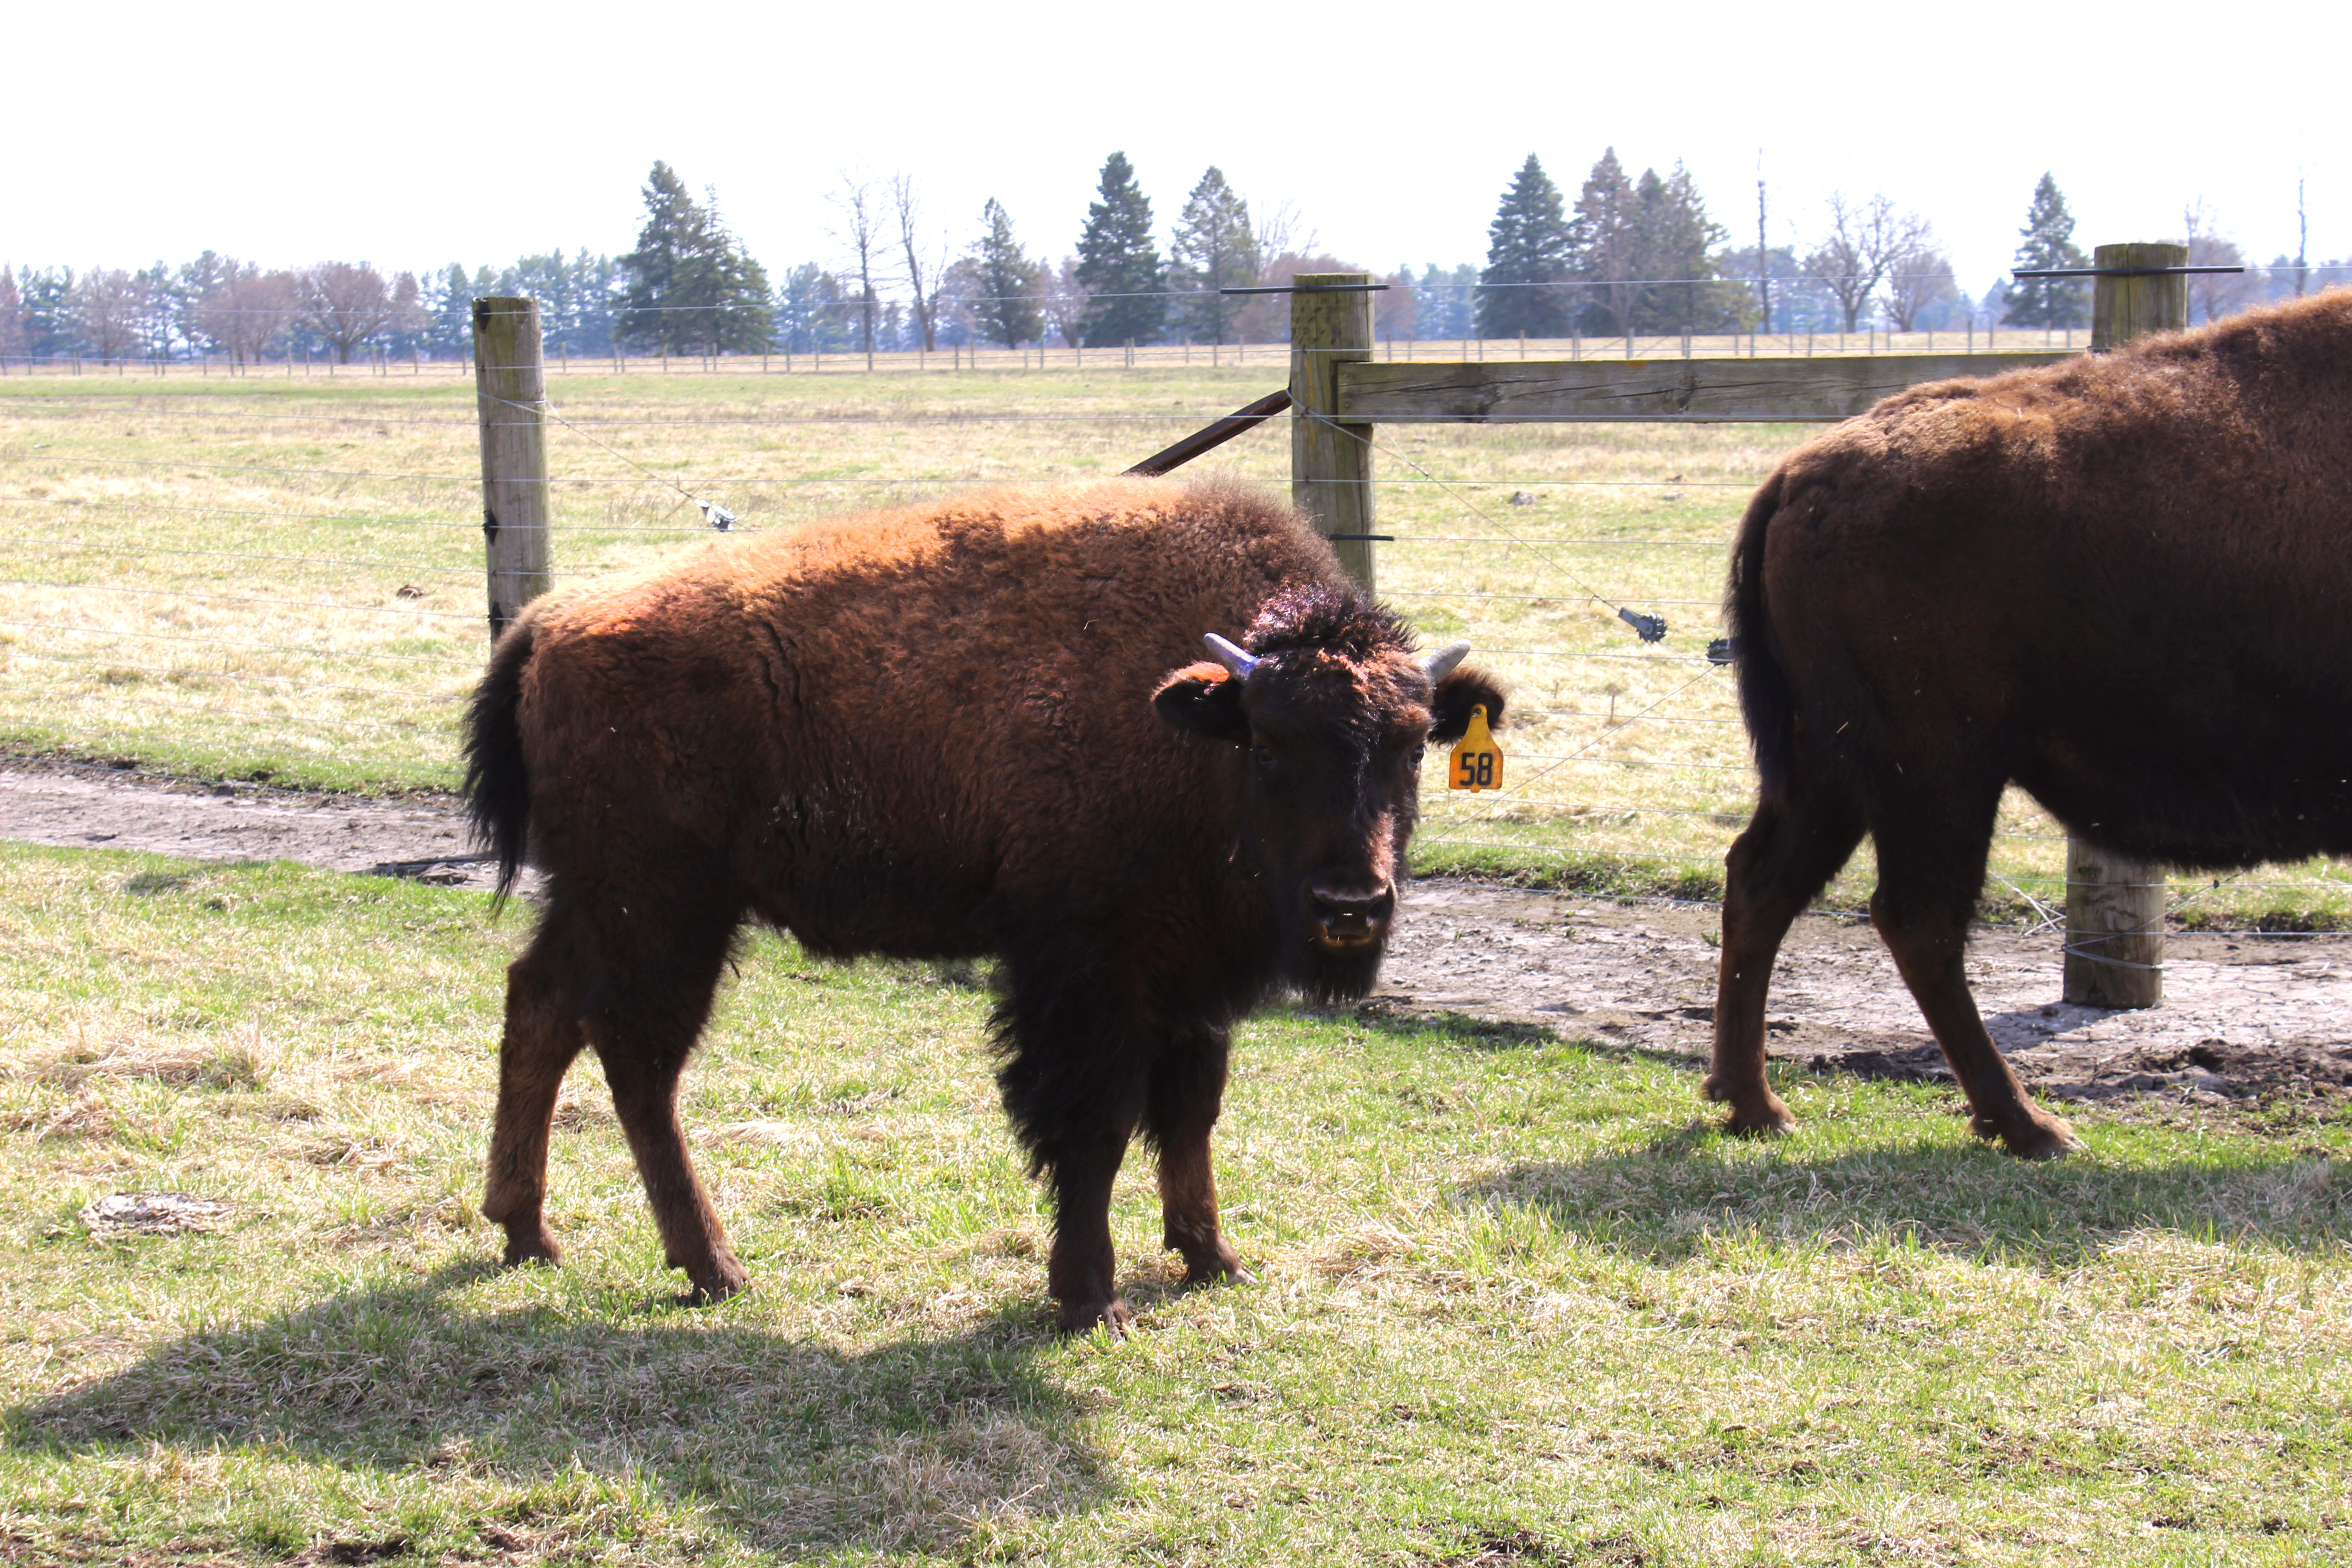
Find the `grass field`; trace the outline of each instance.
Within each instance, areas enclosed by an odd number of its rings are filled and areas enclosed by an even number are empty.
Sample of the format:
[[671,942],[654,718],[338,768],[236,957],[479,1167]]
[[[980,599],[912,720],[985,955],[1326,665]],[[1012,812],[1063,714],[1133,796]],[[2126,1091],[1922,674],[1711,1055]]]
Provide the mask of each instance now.
[[[825,967],[770,939],[750,952],[688,1086],[698,1156],[758,1287],[717,1310],[682,1310],[593,1065],[583,1064],[559,1116],[550,1215],[571,1251],[563,1271],[494,1272],[497,1235],[476,1216],[503,964],[524,922],[493,926],[478,894],[303,870],[0,847],[0,1555],[12,1562],[881,1562],[1560,1563],[2322,1563],[2352,1556],[2352,1129],[2286,1110],[2084,1116],[2089,1158],[2027,1166],[1973,1145],[1948,1093],[1790,1074],[1778,1085],[1805,1126],[1772,1146],[1717,1137],[1685,1064],[1515,1032],[1278,1011],[1244,1029],[1220,1148],[1229,1220],[1260,1285],[1181,1294],[1160,1253],[1148,1175],[1127,1175],[1113,1216],[1139,1335],[1057,1340],[1043,1308],[1043,1221],[993,1101],[980,986],[916,966]],[[206,1231],[110,1236],[100,1200],[157,1192],[222,1205]]]
[[[486,650],[472,388],[454,378],[262,376],[43,377],[0,383],[0,746],[129,760],[174,772],[371,792],[454,784],[456,714]],[[1380,588],[1433,640],[1469,636],[1515,692],[1505,793],[1454,797],[1433,787],[1420,863],[1601,890],[1711,898],[1753,787],[1727,671],[1707,665],[1727,541],[1751,487],[1810,426],[1528,426],[1383,428]],[[707,536],[693,498],[720,501],[755,529],[1000,482],[1060,482],[1109,474],[1282,382],[1285,367],[1264,347],[1244,365],[793,375],[558,374],[551,377],[558,577],[586,576]],[[2186,917],[2210,925],[2340,926],[2352,921],[2352,886],[2325,863],[2176,889]],[[2015,916],[2054,895],[2063,863],[2057,829],[2021,796],[2006,814],[1990,907]],[[1278,486],[1288,479],[1288,431],[1276,421],[1195,466]],[[1665,617],[1665,641],[1645,646],[1614,616],[1618,605]],[[1830,896],[1858,904],[1872,878],[1866,854]]]

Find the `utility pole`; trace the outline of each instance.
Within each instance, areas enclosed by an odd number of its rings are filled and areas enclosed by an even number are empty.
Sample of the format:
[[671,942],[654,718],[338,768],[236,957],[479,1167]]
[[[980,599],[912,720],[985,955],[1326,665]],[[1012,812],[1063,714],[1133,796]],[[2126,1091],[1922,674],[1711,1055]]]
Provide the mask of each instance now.
[[1772,331],[1769,253],[1766,242],[1766,188],[1762,170],[1762,153],[1759,148],[1758,162],[1758,175],[1757,184],[1759,205],[1758,252],[1759,285],[1761,317],[1760,330],[1768,334]]
[[2298,170],[2298,246],[2295,267],[2295,293],[2299,299],[2305,294],[2307,277],[2307,210],[2305,201],[2305,180],[2303,172]]

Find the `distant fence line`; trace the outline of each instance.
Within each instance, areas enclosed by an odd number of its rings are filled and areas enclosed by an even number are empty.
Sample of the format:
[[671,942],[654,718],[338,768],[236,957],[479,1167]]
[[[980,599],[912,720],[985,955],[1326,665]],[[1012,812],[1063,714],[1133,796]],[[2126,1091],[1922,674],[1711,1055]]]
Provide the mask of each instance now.
[[[546,362],[548,374],[792,374],[849,371],[909,373],[1244,366],[1286,367],[1291,346],[1286,341],[1247,342],[1008,348],[965,345],[933,351],[895,350],[677,355],[617,353],[577,355],[562,349]],[[1814,357],[1949,352],[2001,353],[2073,350],[2089,342],[2088,329],[2005,329],[1995,333],[1972,327],[1956,331],[1744,333],[1380,340],[1374,357],[1385,360],[1486,363],[1508,359],[1638,359],[1717,357]],[[345,363],[325,356],[238,362],[225,354],[187,358],[0,355],[0,377],[200,378],[238,376],[316,379],[471,377],[476,370],[471,355],[432,357],[420,353],[403,357],[379,353]]]

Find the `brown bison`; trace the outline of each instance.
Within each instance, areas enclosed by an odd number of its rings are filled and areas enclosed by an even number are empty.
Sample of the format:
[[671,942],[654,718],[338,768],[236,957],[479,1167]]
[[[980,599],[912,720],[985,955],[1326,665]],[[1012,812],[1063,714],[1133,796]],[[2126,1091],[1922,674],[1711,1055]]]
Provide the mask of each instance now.
[[[549,1128],[561,1077],[583,1046],[600,1056],[671,1263],[709,1300],[747,1282],[682,1141],[675,1090],[742,922],[764,921],[820,955],[999,960],[1005,994],[996,1016],[1003,1104],[1055,1205],[1048,1284],[1065,1326],[1125,1325],[1107,1215],[1114,1176],[1137,1128],[1156,1149],[1166,1237],[1195,1280],[1246,1277],[1221,1230],[1209,1147],[1226,1079],[1229,1026],[1285,984],[1318,999],[1361,995],[1377,976],[1428,744],[1460,737],[1477,703],[1498,714],[1503,698],[1452,648],[1423,660],[1402,624],[1353,590],[1327,546],[1293,510],[1240,489],[1126,479],[1058,492],[1002,492],[712,545],[651,570],[551,595],[531,605],[498,645],[469,713],[467,795],[478,830],[501,858],[503,891],[525,853],[547,876],[541,924],[510,973],[484,1214],[507,1228],[509,1262],[558,1258],[542,1210]],[[1205,637],[1219,661],[1191,662]]]
[[1963,952],[2003,787],[2014,780],[2076,835],[2121,853],[2200,869],[2352,851],[2352,292],[2336,294],[2061,365],[1913,388],[1812,441],[1786,458],[1747,510],[1727,595],[1744,712],[1761,779],[1758,811],[1729,853],[1709,1097],[1728,1101],[1733,1129],[1779,1132],[1792,1120],[1765,1082],[1765,1005],[1773,959],[1790,921],[1870,834],[1879,863],[1871,916],[1969,1100],[1974,1131],[2024,1156],[2054,1156],[2080,1148],[2068,1123],[2032,1106],[1983,1026],[1963,973]]

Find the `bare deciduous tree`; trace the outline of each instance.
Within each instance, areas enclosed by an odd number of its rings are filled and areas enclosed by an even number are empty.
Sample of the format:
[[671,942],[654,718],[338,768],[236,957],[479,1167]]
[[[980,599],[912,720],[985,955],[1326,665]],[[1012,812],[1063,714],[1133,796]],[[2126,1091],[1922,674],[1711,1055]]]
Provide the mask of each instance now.
[[297,279],[288,271],[263,272],[256,264],[224,260],[217,283],[200,300],[196,313],[199,329],[228,353],[235,366],[255,362],[286,331],[297,309]]
[[912,177],[901,173],[891,177],[889,195],[898,234],[898,244],[905,259],[906,279],[912,294],[912,311],[925,352],[937,350],[936,306],[940,277],[947,266],[947,247],[943,235],[927,244],[921,235],[919,203]]
[[1078,348],[1084,330],[1086,309],[1092,293],[1077,278],[1078,261],[1075,256],[1066,257],[1057,268],[1047,268],[1040,276],[1044,292],[1043,310],[1047,322],[1066,347]]
[[878,262],[884,241],[881,227],[880,202],[870,177],[861,171],[843,173],[838,188],[826,196],[839,216],[830,233],[845,248],[858,280],[858,309],[862,351],[870,357],[876,347]]
[[1832,192],[1827,201],[1828,230],[1805,261],[1806,274],[1819,281],[1838,301],[1846,331],[1856,330],[1862,313],[1898,258],[1932,246],[1932,231],[1927,221],[1915,213],[1900,212],[1889,197],[1878,193],[1861,203],[1851,202],[1840,192]]
[[[324,262],[304,269],[298,278],[299,321],[335,348],[340,363],[349,363],[360,344],[401,322],[404,310],[394,285],[369,263]],[[409,296],[406,305],[415,307],[417,289],[413,275],[401,274]]]
[[[2257,275],[2251,271],[2235,274],[2193,274],[2189,277],[2189,320],[2192,324],[2210,321],[2245,309],[2255,298]],[[2201,196],[2183,208],[2183,225],[2190,266],[2245,264],[2241,247],[2221,232],[2219,218]]]
[[1920,312],[1958,294],[1949,261],[1936,244],[1930,226],[1922,223],[1920,245],[1891,258],[1880,300],[1891,325],[1897,331],[1911,331]]
[[142,342],[148,293],[141,280],[125,269],[93,268],[82,275],[74,287],[74,306],[81,334],[100,359],[126,358]]

